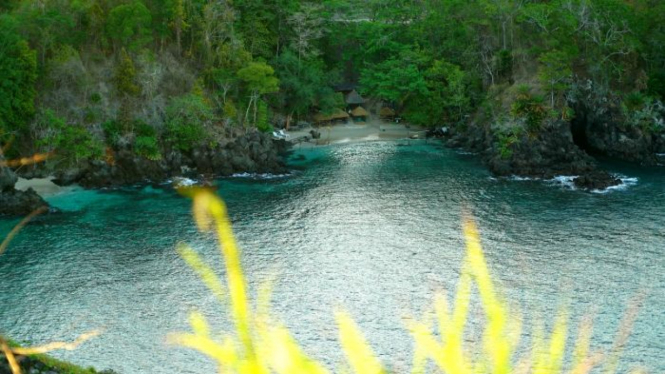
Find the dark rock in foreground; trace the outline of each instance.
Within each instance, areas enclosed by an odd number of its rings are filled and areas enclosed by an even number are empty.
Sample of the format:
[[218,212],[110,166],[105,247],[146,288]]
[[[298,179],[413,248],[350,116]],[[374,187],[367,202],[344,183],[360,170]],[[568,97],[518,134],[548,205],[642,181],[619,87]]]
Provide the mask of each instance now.
[[1,153],[0,155],[0,215],[26,215],[32,212],[48,205],[34,190],[30,189],[27,191],[19,191],[13,188],[18,179],[15,173],[9,168],[1,165],[5,160]]
[[25,191],[12,190],[8,192],[0,192],[0,215],[12,215],[16,216],[27,215],[43,207],[48,207],[48,205],[33,189],[29,189]]

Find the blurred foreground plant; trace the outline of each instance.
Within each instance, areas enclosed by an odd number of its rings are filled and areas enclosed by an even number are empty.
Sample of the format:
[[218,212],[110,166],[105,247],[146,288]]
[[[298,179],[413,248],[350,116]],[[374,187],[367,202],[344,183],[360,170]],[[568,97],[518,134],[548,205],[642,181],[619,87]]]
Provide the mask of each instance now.
[[[434,313],[423,321],[412,321],[406,324],[415,342],[413,374],[425,373],[433,365],[441,371],[450,374],[483,373],[526,373],[545,374],[564,373],[565,362],[570,362],[570,374],[585,374],[605,363],[604,372],[614,374],[619,354],[625,343],[636,313],[636,308],[624,318],[617,341],[609,356],[590,351],[592,328],[590,322],[582,323],[571,360],[565,360],[566,344],[568,329],[568,314],[564,308],[557,317],[549,339],[545,339],[542,328],[536,328],[530,354],[516,357],[527,349],[517,350],[522,330],[520,314],[501,298],[490,276],[480,243],[478,231],[473,220],[467,216],[462,223],[467,251],[452,310],[448,307],[445,296],[436,296]],[[229,307],[236,330],[221,337],[214,337],[204,316],[198,312],[193,312],[190,317],[192,332],[176,334],[169,337],[169,342],[197,350],[213,359],[217,363],[219,373],[271,373],[288,374],[329,372],[324,365],[309,357],[298,344],[285,326],[270,317],[269,304],[270,288],[261,289],[254,310],[250,304],[240,261],[240,254],[224,204],[210,188],[185,189],[183,193],[193,198],[193,214],[200,231],[216,233],[225,262],[227,278],[225,284],[194,250],[184,244],[178,245],[178,252],[199,276],[224,307]],[[350,316],[344,312],[337,312],[336,316],[341,346],[347,358],[347,371],[359,374],[378,374],[387,372]],[[486,318],[482,341],[482,353],[474,355],[475,350],[463,341],[472,289],[475,283]]]
[[[11,342],[0,334],[0,351],[5,357],[13,374],[21,374],[22,372],[17,357],[24,356],[36,356],[41,361],[51,363],[53,366],[63,368],[62,372],[67,372],[72,374],[83,373],[89,373],[93,371],[81,369],[73,365],[68,364],[42,356],[46,353],[58,350],[73,350],[86,341],[100,334],[101,330],[94,330],[77,337],[72,343],[60,342],[54,342],[39,346],[29,347],[21,347]],[[0,255],[2,255],[18,232],[34,218],[39,215],[49,210],[45,207],[33,212],[27,216],[18,224],[13,229],[0,244]]]

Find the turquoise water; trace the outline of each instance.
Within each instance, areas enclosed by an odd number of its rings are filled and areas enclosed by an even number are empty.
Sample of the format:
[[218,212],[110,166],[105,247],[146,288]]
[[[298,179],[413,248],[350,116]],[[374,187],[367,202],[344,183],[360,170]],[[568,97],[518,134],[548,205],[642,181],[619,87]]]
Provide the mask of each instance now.
[[[410,363],[411,340],[404,328],[404,317],[419,316],[431,305],[435,291],[454,291],[463,254],[460,218],[465,207],[477,217],[491,271],[511,299],[522,308],[526,325],[540,318],[551,320],[559,306],[569,300],[575,325],[586,312],[595,315],[595,347],[610,347],[628,302],[641,291],[647,295],[623,355],[624,367],[646,366],[654,372],[665,371],[665,181],[663,170],[607,164],[610,169],[633,179],[631,187],[602,194],[575,191],[555,182],[494,180],[476,158],[424,142],[374,142],[298,151],[291,163],[295,173],[289,177],[272,179],[232,178],[218,181],[221,196],[226,200],[243,253],[242,260],[253,291],[267,279],[275,279],[273,308],[311,355],[321,358],[334,369],[343,357],[338,347],[333,311],[342,307],[352,314],[383,361],[401,373]],[[190,202],[169,189],[138,187],[111,191],[77,191],[49,199],[62,213],[41,217],[23,230],[0,260],[0,331],[21,341],[36,343],[71,339],[84,331],[102,327],[106,332],[73,352],[60,352],[55,355],[82,365],[114,369],[123,373],[212,373],[213,365],[199,354],[165,344],[168,333],[187,330],[187,314],[194,309],[202,310],[220,331],[229,325],[220,307],[173,250],[179,240],[189,243],[222,270],[213,238],[198,234],[190,218]],[[476,304],[471,310],[470,342],[477,339],[476,321],[482,321],[482,311]],[[0,236],[6,234],[17,220],[0,220]]]

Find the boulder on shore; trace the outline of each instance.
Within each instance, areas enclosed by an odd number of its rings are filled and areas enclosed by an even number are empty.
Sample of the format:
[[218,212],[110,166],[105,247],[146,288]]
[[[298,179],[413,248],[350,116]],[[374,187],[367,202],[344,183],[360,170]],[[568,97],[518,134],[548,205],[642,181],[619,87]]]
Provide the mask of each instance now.
[[14,172],[8,167],[2,166],[5,160],[3,155],[0,153],[0,215],[26,215],[38,209],[49,205],[31,188],[26,191],[19,191],[14,188],[18,178]]
[[606,172],[602,171],[594,171],[583,175],[582,175],[574,179],[573,181],[576,187],[584,189],[593,190],[603,190],[609,187],[620,185],[622,181]]

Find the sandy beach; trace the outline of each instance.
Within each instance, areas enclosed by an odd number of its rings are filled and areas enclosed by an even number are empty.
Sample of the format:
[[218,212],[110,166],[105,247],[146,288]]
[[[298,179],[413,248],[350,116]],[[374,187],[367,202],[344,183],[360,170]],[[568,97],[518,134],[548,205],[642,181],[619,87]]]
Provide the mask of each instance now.
[[321,135],[320,139],[303,142],[299,146],[306,147],[310,146],[370,141],[389,140],[405,139],[416,136],[419,138],[424,138],[426,129],[420,127],[402,123],[400,124],[382,121],[378,119],[370,119],[365,123],[355,123],[350,121],[346,124],[336,124],[327,126],[313,127],[295,131],[288,131],[289,140],[293,141],[306,136],[311,137],[310,131],[313,129],[320,131]]

